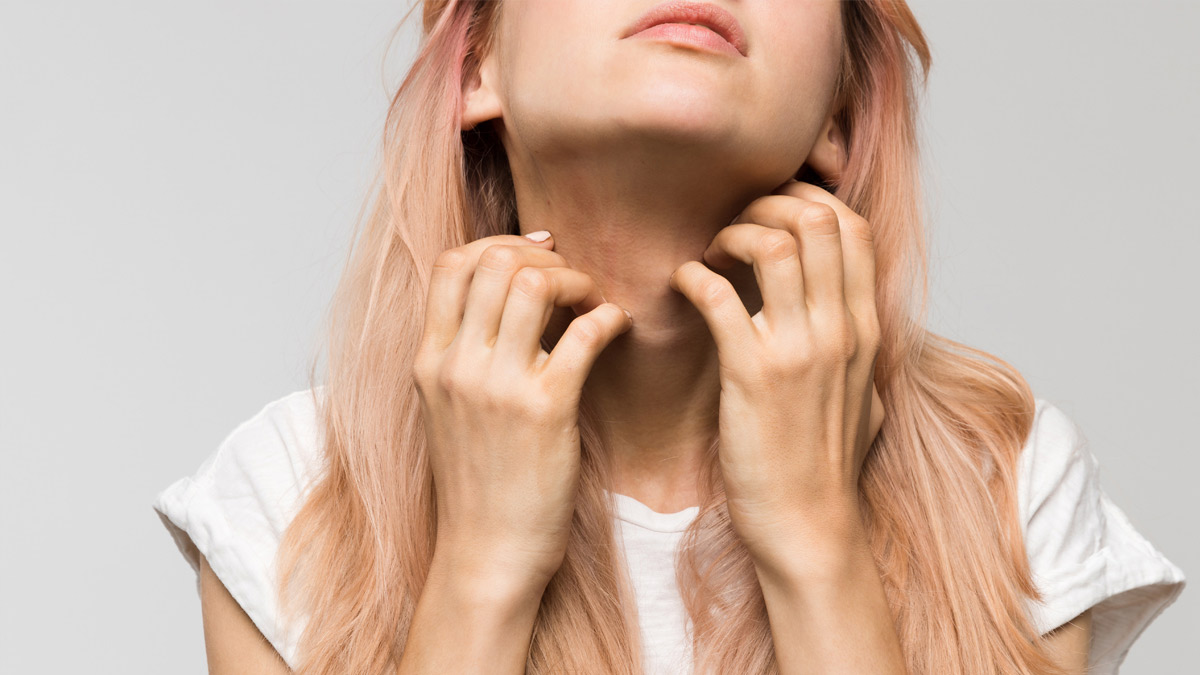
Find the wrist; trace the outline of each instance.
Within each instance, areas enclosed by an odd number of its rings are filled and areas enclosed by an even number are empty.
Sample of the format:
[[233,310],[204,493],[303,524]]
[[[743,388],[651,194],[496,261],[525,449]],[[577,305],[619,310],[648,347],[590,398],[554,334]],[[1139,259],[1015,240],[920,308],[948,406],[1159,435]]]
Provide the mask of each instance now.
[[867,564],[874,566],[873,554],[870,548],[866,528],[857,504],[831,507],[818,518],[798,521],[782,535],[777,537],[773,546],[753,558],[760,582],[782,587],[793,587],[801,585],[840,583]]
[[507,569],[494,560],[481,560],[448,554],[436,549],[426,583],[442,583],[451,586],[462,595],[465,602],[482,606],[518,609],[537,608],[550,577],[527,569]]
[[541,592],[511,577],[492,574],[435,552],[433,561],[416,605],[406,641],[399,673],[464,672],[523,672],[528,658],[529,641],[535,628],[541,601]]

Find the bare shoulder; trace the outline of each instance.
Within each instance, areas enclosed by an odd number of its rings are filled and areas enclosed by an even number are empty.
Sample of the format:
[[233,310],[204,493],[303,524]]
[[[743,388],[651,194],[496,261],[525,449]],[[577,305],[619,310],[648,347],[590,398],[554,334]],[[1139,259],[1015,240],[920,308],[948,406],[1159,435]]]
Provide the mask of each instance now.
[[251,672],[266,675],[285,675],[292,672],[212,570],[204,556],[200,555],[200,590],[205,644],[210,675],[228,675]]
[[1083,674],[1087,671],[1090,642],[1092,630],[1092,613],[1090,608],[1075,618],[1049,632],[1047,637],[1051,647],[1051,654],[1056,662],[1073,673]]

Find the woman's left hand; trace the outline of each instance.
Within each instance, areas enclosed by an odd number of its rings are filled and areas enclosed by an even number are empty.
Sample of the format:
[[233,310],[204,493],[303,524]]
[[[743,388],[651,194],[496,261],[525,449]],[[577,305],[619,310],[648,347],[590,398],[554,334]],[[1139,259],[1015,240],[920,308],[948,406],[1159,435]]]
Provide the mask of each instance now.
[[870,224],[827,191],[811,184],[792,180],[752,202],[712,240],[702,257],[712,268],[725,269],[739,262],[752,265],[763,300],[762,310],[751,317],[731,282],[696,260],[677,267],[669,283],[701,312],[716,342],[720,364],[719,459],[732,525],[760,569],[783,574],[809,562],[819,571],[821,555],[861,544],[862,532],[857,485],[862,463],[882,423],[883,411],[872,374],[881,339],[875,303],[875,262]]

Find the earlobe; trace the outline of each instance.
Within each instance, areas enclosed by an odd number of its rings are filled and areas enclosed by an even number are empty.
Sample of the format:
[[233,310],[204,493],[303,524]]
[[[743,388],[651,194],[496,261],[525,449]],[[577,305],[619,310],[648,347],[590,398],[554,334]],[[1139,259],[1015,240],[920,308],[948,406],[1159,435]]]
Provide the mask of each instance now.
[[480,65],[476,72],[469,77],[464,84],[460,120],[461,129],[468,130],[485,121],[501,117],[501,106],[493,85],[492,69],[493,63],[489,55]]
[[840,177],[846,161],[845,142],[840,130],[831,115],[823,128],[798,175],[803,175],[807,169],[817,173],[826,183]]

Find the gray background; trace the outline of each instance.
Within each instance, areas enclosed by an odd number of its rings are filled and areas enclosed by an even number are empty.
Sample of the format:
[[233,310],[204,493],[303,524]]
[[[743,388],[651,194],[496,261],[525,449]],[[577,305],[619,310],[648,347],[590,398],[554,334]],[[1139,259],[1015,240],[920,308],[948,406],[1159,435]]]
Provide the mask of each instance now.
[[[0,281],[5,330],[0,335],[0,445],[3,449],[0,672],[203,673],[205,660],[195,578],[150,507],[157,490],[193,471],[231,429],[267,402],[304,386],[309,356],[322,345],[321,322],[367,182],[390,89],[402,74],[416,42],[400,39],[382,68],[388,34],[404,12],[404,2],[8,2],[0,8]],[[1194,199],[1200,152],[1199,3],[1142,0],[1114,2],[911,0],[933,48],[934,62],[922,123],[933,242],[932,328],[1006,359],[1083,427],[1102,466],[1102,485],[1144,534],[1191,578],[1200,578],[1196,488],[1197,444],[1189,421],[1199,408],[1195,260],[1199,239]],[[1200,631],[1200,593],[1191,588],[1138,639],[1124,673],[1183,673]]]

